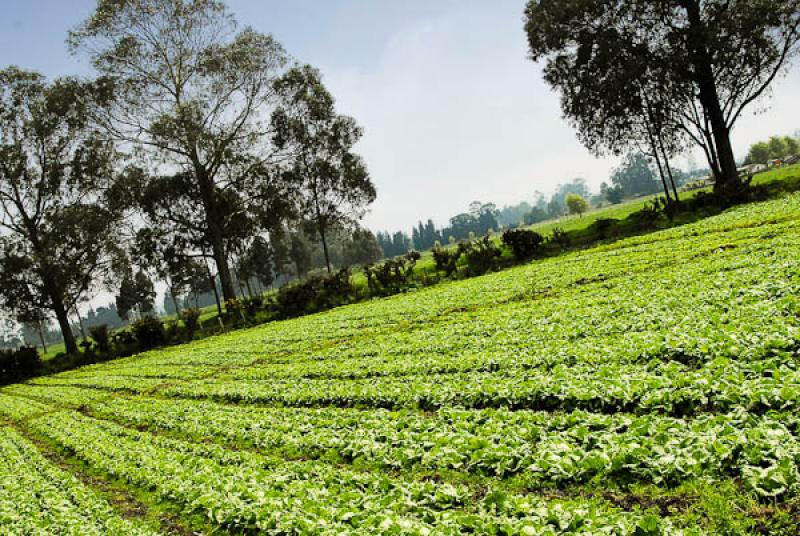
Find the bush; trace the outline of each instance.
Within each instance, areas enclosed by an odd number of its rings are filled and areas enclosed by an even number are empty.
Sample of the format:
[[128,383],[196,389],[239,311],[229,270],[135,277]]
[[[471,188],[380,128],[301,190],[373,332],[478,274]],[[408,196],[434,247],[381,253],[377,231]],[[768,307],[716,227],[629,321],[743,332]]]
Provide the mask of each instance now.
[[461,247],[453,249],[445,248],[439,246],[433,248],[432,253],[437,270],[445,272],[447,276],[450,276],[457,271],[457,263],[462,251]]
[[152,316],[145,316],[134,322],[132,326],[132,331],[136,341],[140,350],[146,350],[158,347],[164,345],[167,341],[166,333],[163,324],[159,318]]
[[193,339],[199,325],[199,321],[201,314],[200,310],[194,308],[190,308],[182,311],[180,315],[185,327],[188,340]]
[[502,242],[511,249],[514,256],[519,260],[524,260],[532,257],[541,251],[545,239],[538,233],[532,230],[518,229],[504,231],[502,235]]
[[417,261],[422,256],[417,252],[412,250],[406,255],[387,260],[380,264],[369,265],[364,267],[363,271],[367,279],[369,291],[371,295],[388,295],[396,293],[407,287],[413,276],[413,271]]
[[13,350],[0,350],[0,384],[5,384],[23,380],[36,374],[41,365],[41,359],[36,349],[32,347],[20,347],[19,349]]
[[611,219],[599,218],[592,223],[591,228],[598,237],[602,239],[607,238],[610,234],[610,232],[614,226],[617,220]]
[[104,324],[100,325],[89,327],[89,332],[97,347],[97,351],[101,354],[108,355],[112,353],[111,338],[108,326],[109,325]]
[[483,274],[489,271],[495,267],[495,261],[501,254],[499,247],[487,236],[483,238],[459,246],[465,256],[467,264],[467,270],[469,275],[475,276]]
[[316,312],[347,303],[353,298],[354,290],[350,281],[350,272],[346,268],[336,273],[323,276],[314,276],[301,283],[282,287],[277,294],[273,306],[274,312],[283,317],[292,317],[307,313]]
[[556,227],[552,229],[551,241],[559,245],[563,249],[567,249],[570,245],[571,242],[567,233],[561,228]]
[[224,320],[235,323],[241,320],[244,320],[244,307],[242,301],[235,299],[230,299],[225,301],[224,306]]
[[242,300],[242,305],[245,313],[248,318],[254,318],[258,313],[263,308],[264,302],[263,296],[257,295],[258,296],[247,297]]
[[114,346],[115,354],[119,357],[123,357],[133,355],[137,350],[137,340],[134,334],[129,330],[121,330],[114,333],[111,338]]

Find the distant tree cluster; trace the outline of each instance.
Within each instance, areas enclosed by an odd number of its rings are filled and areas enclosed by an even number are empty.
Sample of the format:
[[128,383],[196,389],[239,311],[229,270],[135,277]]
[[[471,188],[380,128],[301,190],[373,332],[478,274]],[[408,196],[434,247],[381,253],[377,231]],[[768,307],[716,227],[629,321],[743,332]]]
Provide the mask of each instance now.
[[773,136],[769,140],[755,143],[750,148],[744,164],[765,164],[769,161],[775,159],[782,159],[788,156],[792,156],[800,154],[800,140],[798,137],[784,136]]

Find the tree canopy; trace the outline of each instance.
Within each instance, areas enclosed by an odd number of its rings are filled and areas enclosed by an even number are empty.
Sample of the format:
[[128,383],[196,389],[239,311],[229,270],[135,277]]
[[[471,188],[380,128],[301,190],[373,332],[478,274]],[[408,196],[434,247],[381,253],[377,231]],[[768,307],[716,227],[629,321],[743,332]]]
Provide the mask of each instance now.
[[645,140],[653,149],[654,156],[668,156],[679,148],[684,137],[703,148],[716,179],[715,191],[727,198],[741,190],[729,133],[745,109],[765,93],[797,49],[800,32],[800,0],[694,0],[599,2],[588,0],[530,0],[525,11],[525,28],[533,61],[545,60],[544,79],[561,93],[563,114],[577,127],[582,141],[592,150],[630,151],[630,144]]
[[21,319],[44,319],[49,312],[56,317],[68,352],[78,351],[67,315],[93,285],[100,282],[110,265],[110,255],[116,248],[116,236],[124,210],[126,196],[114,166],[115,154],[113,145],[103,138],[90,118],[92,105],[108,97],[101,85],[64,78],[48,83],[41,75],[12,67],[0,72],[0,230],[0,299],[5,307],[16,312]]

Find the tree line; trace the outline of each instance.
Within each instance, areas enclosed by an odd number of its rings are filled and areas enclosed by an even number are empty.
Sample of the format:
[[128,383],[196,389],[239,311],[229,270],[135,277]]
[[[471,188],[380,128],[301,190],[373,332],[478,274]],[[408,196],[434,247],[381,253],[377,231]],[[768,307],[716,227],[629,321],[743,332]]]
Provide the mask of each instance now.
[[363,133],[353,118],[337,113],[334,99],[323,83],[319,70],[296,63],[273,37],[239,25],[224,3],[210,0],[100,0],[92,15],[67,35],[70,52],[90,60],[96,74],[94,78],[63,77],[50,81],[38,73],[12,66],[0,72],[0,304],[21,323],[42,325],[56,319],[68,354],[78,350],[69,317],[103,288],[117,293],[116,308],[123,318],[133,311],[144,312],[153,308],[153,279],[164,281],[174,298],[200,288],[203,279],[222,302],[237,299],[237,283],[266,282],[292,262],[298,274],[310,268],[309,236],[320,243],[325,267],[332,271],[331,239],[354,227],[377,193],[364,163],[353,148]]

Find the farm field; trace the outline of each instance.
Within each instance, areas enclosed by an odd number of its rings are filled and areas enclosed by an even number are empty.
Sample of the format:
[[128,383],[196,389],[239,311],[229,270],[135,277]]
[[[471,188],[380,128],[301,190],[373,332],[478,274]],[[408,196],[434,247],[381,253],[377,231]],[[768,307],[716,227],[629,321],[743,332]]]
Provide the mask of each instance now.
[[[796,534],[800,519],[800,193],[772,201],[744,206],[698,222],[526,264],[505,271],[236,332],[0,388],[0,534],[153,534],[174,532],[307,534]],[[120,493],[140,507],[120,507]]]

